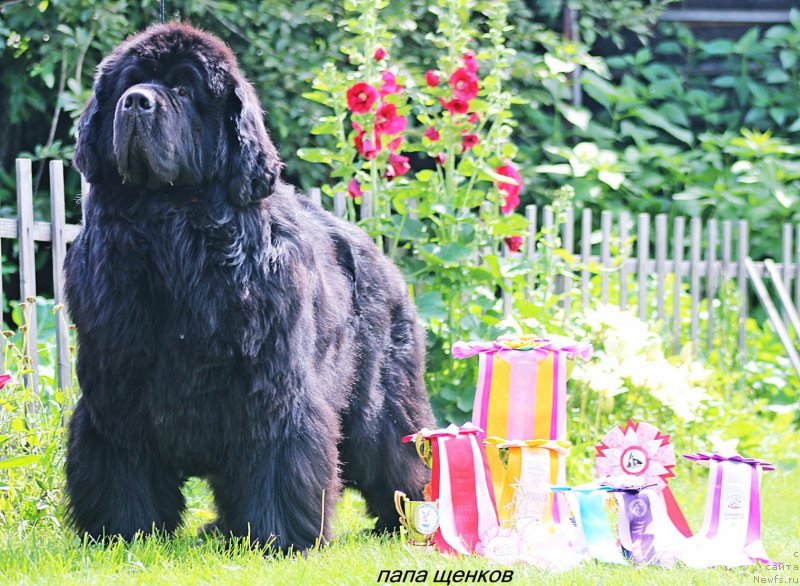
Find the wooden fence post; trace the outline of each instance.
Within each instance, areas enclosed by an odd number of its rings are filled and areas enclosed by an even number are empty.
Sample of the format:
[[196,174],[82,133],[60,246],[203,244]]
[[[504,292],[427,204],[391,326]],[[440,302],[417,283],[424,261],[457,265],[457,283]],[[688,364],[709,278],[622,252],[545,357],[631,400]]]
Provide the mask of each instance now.
[[657,281],[656,298],[658,319],[663,320],[665,316],[665,290],[666,268],[667,244],[667,214],[657,214],[655,220],[656,235],[655,246]]
[[737,279],[739,294],[738,343],[739,351],[743,356],[746,352],[746,330],[745,326],[748,315],[748,275],[745,261],[748,259],[748,224],[746,220],[739,220],[738,225],[738,243],[737,260],[738,264]]
[[309,198],[317,205],[321,205],[321,190],[318,188],[310,188],[308,191]]
[[692,218],[690,222],[690,279],[691,315],[690,338],[695,350],[697,349],[699,330],[700,277],[701,261],[701,249],[702,229],[701,220],[698,218]]
[[581,262],[582,266],[581,275],[581,309],[587,309],[589,302],[589,272],[587,268],[590,261],[591,251],[592,213],[590,208],[584,208],[582,212],[581,252]]
[[[33,204],[31,160],[18,158],[16,163],[18,230],[20,273],[20,289],[22,301],[27,304],[27,330],[25,334],[26,341],[23,350],[31,358],[31,367],[33,371],[28,380],[34,394],[38,396],[38,369],[39,365],[38,350],[36,291],[36,276]],[[28,407],[34,410],[38,409],[38,404],[33,404]]]
[[[796,225],[795,238],[795,281],[794,285],[795,289],[795,294],[794,298],[796,307],[800,312],[800,224]],[[797,335],[800,335],[799,331]]]
[[685,248],[684,243],[685,219],[683,216],[678,216],[674,219],[673,228],[673,249],[674,271],[672,321],[672,350],[673,354],[677,354],[680,350],[681,344],[681,301],[683,278],[683,257]]
[[65,203],[63,162],[59,160],[49,162],[50,176],[51,232],[54,299],[54,313],[56,334],[57,356],[57,375],[58,385],[62,390],[72,386],[69,346],[69,332],[66,318],[63,265],[66,254],[66,243],[64,231],[65,221]]
[[[562,247],[571,257],[574,252],[574,208],[570,206],[566,209],[565,216],[565,221],[562,227]],[[571,269],[567,275],[563,275],[564,283],[564,294],[572,292],[574,277]],[[565,295],[562,300],[562,307],[565,313],[565,317],[569,316],[572,300],[570,295]]]
[[[782,278],[784,287],[788,290],[791,290],[791,282],[792,276],[791,272],[792,254],[792,225],[789,223],[784,223],[782,227],[782,249],[781,253],[782,271]],[[783,308],[781,314],[784,321],[787,321],[787,309]]]
[[715,312],[714,301],[717,289],[716,278],[717,263],[716,259],[717,237],[717,222],[714,218],[708,220],[707,229],[706,279],[707,324],[707,330],[706,351],[710,353],[713,347],[715,320]]
[[[526,205],[525,212],[528,228],[526,248],[528,262],[532,268],[535,261],[538,230],[537,225],[537,207],[534,205]],[[528,284],[528,299],[532,299],[535,285],[534,280],[534,273],[532,269],[528,275],[527,286]]]
[[605,304],[609,303],[609,281],[610,277],[609,273],[611,266],[611,260],[610,247],[611,243],[612,213],[606,210],[601,212],[601,264],[602,268],[601,279],[601,302]]
[[630,214],[626,211],[622,211],[619,216],[619,230],[621,246],[625,252],[622,264],[619,273],[619,304],[621,309],[627,309],[628,303],[628,265],[627,261],[630,253],[630,248],[628,244],[630,221]]
[[344,218],[346,210],[346,195],[342,192],[335,192],[333,200],[333,212],[336,217],[340,218]]
[[643,213],[638,215],[637,246],[637,270],[638,276],[637,280],[638,286],[638,315],[640,319],[645,320],[647,314],[646,310],[647,292],[647,264],[649,260],[649,214]]

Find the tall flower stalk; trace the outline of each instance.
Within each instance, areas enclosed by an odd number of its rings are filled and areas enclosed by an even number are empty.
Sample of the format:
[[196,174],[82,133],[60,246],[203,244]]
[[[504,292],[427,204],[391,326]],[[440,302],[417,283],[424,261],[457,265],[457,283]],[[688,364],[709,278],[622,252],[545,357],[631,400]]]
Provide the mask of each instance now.
[[[429,63],[406,63],[395,43],[390,19],[383,14],[388,0],[347,0],[344,5],[348,17],[342,23],[350,38],[342,48],[348,64],[324,64],[306,97],[331,107],[332,115],[322,118],[312,132],[331,136],[335,149],[302,149],[300,157],[331,166],[331,184],[323,188],[325,193],[347,192],[349,218],[354,220],[358,206],[371,197],[372,215],[361,220],[363,226],[402,268],[416,295],[416,302],[431,334],[430,360],[449,360],[449,350],[454,340],[492,336],[503,319],[499,288],[516,287],[522,279],[508,279],[510,267],[519,259],[506,259],[500,246],[504,240],[509,251],[521,249],[527,221],[517,212],[525,182],[514,161],[517,150],[511,139],[514,123],[511,108],[516,99],[504,87],[514,52],[505,45],[509,13],[507,0],[485,3],[474,0],[437,0],[429,6],[437,24],[427,37],[438,56]],[[429,381],[433,388],[460,384],[468,367],[463,362],[437,371],[447,380]]]

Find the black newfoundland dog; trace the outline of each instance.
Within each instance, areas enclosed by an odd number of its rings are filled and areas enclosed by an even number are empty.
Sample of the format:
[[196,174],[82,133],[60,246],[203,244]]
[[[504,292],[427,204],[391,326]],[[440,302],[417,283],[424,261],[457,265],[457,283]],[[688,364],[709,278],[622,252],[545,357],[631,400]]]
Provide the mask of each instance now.
[[153,27],[124,41],[98,68],[93,97],[81,119],[75,163],[92,185],[83,202],[84,225],[66,260],[68,305],[78,330],[78,376],[83,393],[70,423],[66,473],[70,519],[78,530],[96,538],[176,530],[185,506],[181,488],[187,476],[206,477],[213,491],[218,514],[217,525],[224,535],[246,536],[263,545],[302,550],[330,537],[331,521],[343,482],[361,490],[380,530],[397,527],[392,497],[395,488],[419,498],[428,474],[411,446],[401,444],[400,437],[434,423],[423,385],[424,339],[401,275],[361,230],[332,216],[280,180],[281,163],[264,127],[261,107],[227,47],[215,37],[180,23]]

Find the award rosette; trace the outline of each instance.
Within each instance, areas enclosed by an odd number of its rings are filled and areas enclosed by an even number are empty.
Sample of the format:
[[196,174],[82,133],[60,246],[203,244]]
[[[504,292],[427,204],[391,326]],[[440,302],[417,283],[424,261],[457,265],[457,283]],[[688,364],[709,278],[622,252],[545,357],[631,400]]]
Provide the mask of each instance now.
[[680,559],[691,567],[707,567],[719,565],[732,566],[750,565],[755,561],[770,564],[761,541],[761,504],[760,489],[762,472],[776,469],[768,462],[738,455],[723,456],[718,454],[697,453],[683,456],[706,467],[710,470],[703,524]]
[[595,484],[571,486],[555,486],[551,489],[557,493],[566,494],[574,515],[578,531],[578,538],[574,545],[575,552],[584,553],[601,562],[623,564],[625,562],[611,529],[611,525],[606,510],[606,500],[611,487]]
[[[635,423],[629,420],[625,426],[618,426],[608,432],[596,448],[597,454],[595,462],[597,479],[602,484],[618,489],[619,523],[618,529],[622,546],[631,556],[635,563],[655,562],[659,560],[667,565],[681,546],[681,542],[692,535],[691,531],[679,506],[667,484],[667,479],[674,476],[673,469],[676,462],[673,446],[669,442],[670,436],[662,434],[656,427],[643,422]],[[653,537],[656,533],[660,536],[662,551],[658,553]]]
[[417,433],[404,437],[403,442],[414,441],[421,457],[432,469],[430,500],[438,502],[438,527],[433,534],[432,541],[439,551],[451,553],[472,554],[481,536],[499,525],[491,480],[489,475],[484,452],[480,439],[483,431],[469,423],[459,427],[452,425],[445,429],[435,430],[424,429]]
[[504,524],[551,528],[568,519],[568,508],[564,494],[551,492],[552,485],[562,485],[566,483],[566,456],[569,452],[571,444],[565,441],[539,440],[507,440],[495,437],[485,439],[485,444],[500,449],[505,467],[498,500],[498,516]]
[[[489,342],[458,342],[453,345],[452,353],[455,358],[463,359],[475,356],[479,357],[479,371],[474,403],[472,423],[486,432],[486,436],[517,440],[543,439],[566,442],[566,382],[572,359],[579,358],[586,359],[591,356],[592,348],[590,344],[579,344],[554,338],[540,338],[523,334],[523,336],[504,336]],[[501,493],[504,471],[498,448],[487,445],[486,454],[496,494]]]

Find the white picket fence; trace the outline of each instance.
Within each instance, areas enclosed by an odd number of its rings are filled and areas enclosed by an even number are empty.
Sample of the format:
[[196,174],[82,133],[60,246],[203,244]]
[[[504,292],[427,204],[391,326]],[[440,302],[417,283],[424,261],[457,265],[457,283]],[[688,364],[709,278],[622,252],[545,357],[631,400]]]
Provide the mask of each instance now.
[[[800,373],[800,318],[800,225],[783,224],[779,261],[770,259],[752,260],[749,256],[749,234],[747,220],[710,220],[704,224],[697,218],[674,217],[671,227],[667,214],[639,214],[635,219],[628,213],[600,212],[598,222],[591,209],[583,209],[578,219],[570,209],[561,228],[561,248],[580,261],[572,274],[560,277],[550,285],[560,293],[579,290],[581,307],[585,308],[596,302],[612,303],[624,308],[635,305],[640,318],[649,319],[648,292],[655,295],[655,316],[669,325],[672,352],[680,350],[683,324],[679,318],[682,299],[689,294],[691,318],[688,337],[696,347],[711,347],[715,338],[715,313],[712,301],[720,298],[724,283],[734,283],[738,291],[739,311],[736,335],[739,349],[746,350],[745,320],[751,311],[748,302],[751,285],[778,334],[795,369]],[[81,226],[65,223],[64,165],[58,160],[49,162],[51,222],[34,221],[31,163],[29,159],[16,159],[17,218],[0,218],[0,237],[19,240],[19,268],[21,300],[36,297],[35,241],[51,242],[55,305],[64,304],[63,262],[67,246],[78,234]],[[537,206],[527,206],[528,234],[525,253],[533,265],[540,253],[535,246],[540,235],[552,242],[555,233],[553,209],[542,207],[540,226]],[[57,377],[59,387],[70,386],[69,335],[67,320],[56,319]],[[36,315],[34,311],[28,326],[27,349],[33,360],[33,384],[36,389],[37,353],[30,350],[38,347]],[[599,298],[593,298],[590,286],[591,266],[601,266]],[[332,212],[341,218],[346,214],[346,194],[338,193],[332,200]],[[630,241],[635,243],[629,254],[612,258],[612,242],[618,242],[624,250]],[[360,208],[361,218],[369,217],[372,207],[367,192]],[[668,275],[672,275],[672,308],[666,307]],[[321,190],[310,189],[309,196],[322,204]],[[506,313],[512,312],[510,297],[506,294],[504,300]],[[708,301],[706,313],[701,321],[700,310],[703,299]],[[82,192],[87,193],[88,185],[82,180]],[[771,297],[769,283],[778,303]],[[569,303],[571,296],[565,296],[563,303]]]

